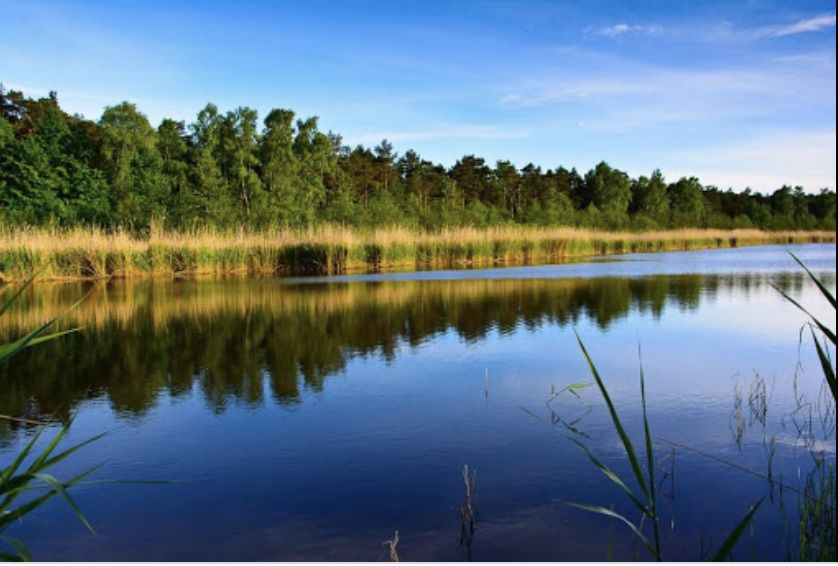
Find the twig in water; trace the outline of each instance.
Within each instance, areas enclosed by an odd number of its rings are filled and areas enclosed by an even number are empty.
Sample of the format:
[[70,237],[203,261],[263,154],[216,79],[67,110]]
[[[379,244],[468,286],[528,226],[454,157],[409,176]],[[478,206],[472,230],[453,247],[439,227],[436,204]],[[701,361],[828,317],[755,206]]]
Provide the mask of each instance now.
[[476,483],[476,469],[470,475],[468,465],[465,465],[462,473],[466,492],[466,496],[464,501],[460,508],[461,524],[461,533],[460,544],[466,546],[467,552],[467,560],[472,561],[472,551],[471,547],[476,528],[477,520]]
[[393,538],[387,540],[382,543],[382,545],[388,547],[389,559],[393,562],[400,562],[397,550],[397,546],[399,542],[399,531],[395,529]]

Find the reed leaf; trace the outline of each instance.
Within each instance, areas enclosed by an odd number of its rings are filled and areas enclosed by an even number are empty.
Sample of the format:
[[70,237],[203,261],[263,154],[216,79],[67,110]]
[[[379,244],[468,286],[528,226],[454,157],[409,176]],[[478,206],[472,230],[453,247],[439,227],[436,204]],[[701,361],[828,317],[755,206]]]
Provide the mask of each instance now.
[[635,505],[645,516],[650,516],[650,508],[638,498],[632,491],[612,469],[596,457],[585,444],[569,436],[568,440],[577,445],[588,457],[595,466],[613,483],[626,494]]
[[[655,488],[655,465],[653,443],[650,431],[647,409],[645,382],[645,376],[642,361],[642,351],[638,343],[638,354],[640,362],[640,380],[642,411],[647,460],[647,469],[649,476],[650,498],[649,496],[650,518],[653,524],[653,528],[655,543],[655,547],[660,551],[659,521]],[[657,556],[660,561],[660,553],[659,551]]]
[[752,520],[754,515],[764,500],[764,496],[754,505],[751,508],[730,533],[714,556],[712,560],[717,562],[726,561],[729,557],[734,547]]
[[6,484],[17,470],[31,451],[44,429],[42,428],[37,431],[21,450],[13,461],[5,468],[0,473],[0,494],[4,491]]
[[38,473],[33,476],[44,482],[64,500],[79,520],[91,533],[95,533],[95,530],[89,521],[61,483],[51,475],[42,473]]
[[828,356],[814,332],[814,330],[811,330],[812,336],[825,378],[833,396],[834,400],[836,396],[836,381],[835,372],[831,364]]
[[659,552],[652,545],[648,539],[636,525],[624,516],[610,509],[601,506],[597,506],[568,502],[567,501],[566,505],[597,514],[616,519],[624,523],[640,540],[650,553],[658,559],[660,558]]
[[15,538],[6,536],[0,536],[0,540],[14,549],[19,555],[14,555],[6,553],[0,553],[0,559],[7,561],[15,561],[30,562],[34,561],[32,554],[26,546],[19,540]]
[[789,252],[793,259],[801,266],[811,279],[817,286],[825,298],[829,301],[833,308],[836,308],[836,299],[823,284],[808,268],[793,252]]
[[611,418],[613,424],[620,438],[636,479],[647,500],[651,495],[642,471],[633,445],[625,430],[613,404],[603,381],[578,333],[574,330],[578,343],[583,353],[599,389],[607,405]]
[[3,304],[0,308],[0,317],[15,303],[18,298],[33,282],[37,275],[37,273],[25,280],[25,281],[16,292],[11,295]]
[[[42,495],[14,509],[8,511],[4,511],[0,516],[0,532],[12,523],[38,508],[59,493],[51,489]],[[65,490],[80,482],[98,469],[98,466],[79,474],[70,480],[60,483]],[[20,489],[17,493],[12,494],[13,499],[24,491]]]
[[804,307],[798,302],[776,286],[772,284],[772,285],[783,297],[794,305],[808,316],[809,316],[812,321],[826,336],[835,346],[836,343],[836,334],[822,323]]

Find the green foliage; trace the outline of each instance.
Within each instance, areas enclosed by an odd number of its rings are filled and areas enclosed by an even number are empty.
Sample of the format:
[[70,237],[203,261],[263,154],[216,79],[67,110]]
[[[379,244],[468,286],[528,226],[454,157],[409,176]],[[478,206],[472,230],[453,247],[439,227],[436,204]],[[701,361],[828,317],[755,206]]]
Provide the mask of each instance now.
[[633,211],[639,215],[643,215],[659,225],[666,225],[669,219],[669,200],[667,194],[667,186],[660,170],[655,170],[649,178],[641,176],[632,185],[633,199]]
[[627,174],[611,167],[606,162],[602,162],[586,175],[585,180],[589,201],[605,214],[610,220],[618,219],[627,213],[631,199],[631,182]]
[[703,188],[696,177],[682,178],[668,187],[668,192],[672,221],[672,225],[679,227],[696,226],[702,227],[706,225],[706,207],[703,195]]
[[163,173],[163,164],[158,151],[156,133],[144,115],[132,103],[124,102],[118,105],[106,108],[99,122],[102,137],[101,152],[104,173],[111,187],[111,202],[115,224],[143,230],[149,228],[152,218],[165,216],[167,183]]
[[427,229],[516,223],[541,226],[562,225],[614,230],[643,230],[672,227],[697,227],[828,230],[835,228],[835,192],[824,189],[819,195],[806,194],[800,187],[782,187],[770,196],[704,187],[694,178],[684,178],[668,186],[659,170],[635,180],[603,161],[584,175],[561,167],[545,170],[531,163],[520,169],[508,161],[498,160],[493,167],[475,155],[465,155],[449,169],[425,160],[412,149],[400,157],[386,139],[373,148],[343,146],[340,136],[320,131],[315,117],[296,120],[291,109],[270,110],[260,130],[256,111],[245,106],[222,114],[212,103],[203,108],[191,125],[165,118],[155,130],[135,105],[126,102],[107,108],[97,123],[61,111],[56,92],[45,98],[29,99],[19,91],[0,90],[0,221],[16,225],[89,225],[146,232],[154,219],[173,229],[220,228],[306,227],[324,222],[337,222],[362,228],[390,223]]
[[[53,467],[87,445],[100,439],[103,435],[99,435],[56,453],[59,445],[68,433],[70,424],[66,424],[41,451],[36,454],[34,449],[44,430],[42,427],[27,443],[8,466],[0,470],[0,540],[8,545],[14,552],[0,551],[0,559],[8,561],[32,561],[32,554],[24,543],[17,539],[1,534],[15,523],[28,515],[56,496],[60,497],[88,530],[95,533],[93,526],[81,511],[69,493],[70,488],[81,483],[92,483],[85,479],[99,468],[94,467],[67,480],[58,480],[48,472]],[[28,459],[30,462],[28,466],[24,466]]]

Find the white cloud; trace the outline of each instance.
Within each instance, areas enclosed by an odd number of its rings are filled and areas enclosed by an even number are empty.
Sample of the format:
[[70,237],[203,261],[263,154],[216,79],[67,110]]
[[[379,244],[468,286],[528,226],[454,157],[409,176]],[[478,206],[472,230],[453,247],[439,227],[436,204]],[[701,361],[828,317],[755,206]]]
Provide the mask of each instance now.
[[802,33],[819,31],[824,28],[835,27],[836,23],[836,14],[824,14],[815,17],[804,19],[792,24],[779,26],[772,26],[761,28],[756,35],[758,37],[782,37]]
[[[685,121],[706,120],[713,117],[740,117],[772,114],[782,109],[818,106],[829,103],[835,92],[833,83],[827,79],[820,59],[810,61],[782,61],[760,67],[707,69],[695,71],[614,64],[602,70],[599,76],[560,75],[556,78],[539,78],[522,82],[524,88],[498,98],[499,105],[514,108],[528,108],[556,104],[571,104],[604,105],[593,116],[598,123],[628,112],[639,119],[645,116],[652,123],[677,123],[680,117]],[[788,85],[806,85],[832,84],[832,87],[788,90]],[[640,119],[637,126],[645,125]]]
[[588,33],[604,37],[615,37],[628,34],[649,35],[658,35],[664,30],[661,26],[650,24],[651,25],[620,23],[612,25],[595,28],[588,28],[584,31]]
[[836,188],[836,130],[828,131],[782,131],[756,138],[735,143],[725,143],[710,147],[697,147],[675,152],[663,157],[678,166],[667,168],[671,177],[700,174],[702,183],[716,185],[723,189],[730,187],[740,191],[748,187],[765,192],[775,190],[784,184],[804,186],[808,192],[814,192],[824,187]]

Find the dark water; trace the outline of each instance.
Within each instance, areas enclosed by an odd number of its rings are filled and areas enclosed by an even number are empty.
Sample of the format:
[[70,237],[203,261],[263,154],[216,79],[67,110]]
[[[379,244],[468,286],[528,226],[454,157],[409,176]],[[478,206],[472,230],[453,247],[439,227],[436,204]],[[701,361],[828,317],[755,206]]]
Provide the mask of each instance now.
[[[399,530],[402,560],[462,560],[470,550],[461,544],[462,466],[477,470],[477,525],[470,551],[476,560],[591,560],[648,558],[622,524],[563,505],[562,500],[602,505],[637,518],[629,502],[566,437],[575,435],[567,424],[587,434],[587,446],[628,480],[630,472],[598,392],[592,386],[579,391],[581,400],[566,392],[545,406],[552,388],[592,381],[572,331],[576,328],[596,361],[631,435],[641,442],[638,345],[642,346],[651,424],[661,465],[665,556],[670,560],[703,558],[761,496],[769,496],[737,548],[738,559],[782,559],[795,550],[797,493],[811,464],[810,449],[822,450],[835,462],[834,411],[824,396],[817,362],[809,341],[797,342],[804,318],[768,284],[778,285],[829,322],[835,314],[787,255],[791,248],[835,289],[836,254],[832,244],[622,256],[591,264],[328,278],[116,283],[97,285],[83,304],[63,318],[63,326],[86,325],[83,331],[24,353],[0,371],[0,414],[52,421],[50,436],[71,414],[76,416],[68,442],[80,441],[103,431],[112,432],[53,471],[62,478],[103,462],[99,478],[177,480],[169,485],[79,486],[74,495],[99,533],[91,536],[60,501],[54,501],[11,529],[43,560],[375,560],[384,556],[383,542]],[[0,317],[0,337],[11,338],[60,313],[90,287],[82,284],[42,285],[26,293],[13,312]],[[6,464],[35,428],[0,420],[0,464]],[[698,450],[784,482],[786,488],[693,451]],[[759,379],[766,383],[765,418],[760,415]]]

